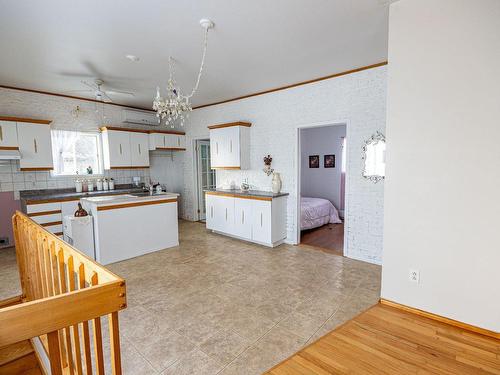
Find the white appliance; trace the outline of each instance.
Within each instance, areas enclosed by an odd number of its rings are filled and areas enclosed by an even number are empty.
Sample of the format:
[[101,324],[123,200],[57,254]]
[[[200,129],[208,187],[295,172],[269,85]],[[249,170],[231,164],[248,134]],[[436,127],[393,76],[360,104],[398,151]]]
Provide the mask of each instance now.
[[128,110],[123,111],[123,123],[136,124],[154,126],[159,125],[159,120],[155,112],[148,111]]
[[70,215],[63,217],[63,239],[71,245],[89,257],[95,260],[94,232],[93,227],[93,220],[92,216],[77,217]]

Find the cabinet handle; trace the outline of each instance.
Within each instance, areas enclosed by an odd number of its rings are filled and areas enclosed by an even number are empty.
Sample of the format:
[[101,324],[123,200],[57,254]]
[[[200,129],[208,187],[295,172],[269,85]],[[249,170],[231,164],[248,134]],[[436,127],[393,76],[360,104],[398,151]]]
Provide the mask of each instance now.
[[218,142],[216,142],[216,153],[218,156]]
[[3,129],[1,125],[0,128],[0,141],[3,141],[3,130],[1,129]]
[[165,136],[163,136],[163,145],[166,146]]
[[227,220],[228,214],[227,207],[225,210],[225,218],[227,222]]
[[230,140],[230,153],[232,153],[232,140]]
[[122,145],[120,144],[119,146],[120,154],[122,154]]
[[261,223],[261,228],[263,225],[263,214],[261,211],[260,219]]
[[209,207],[211,208],[211,218],[213,218],[213,206]]
[[34,144],[34,150],[36,154],[38,152],[37,148],[37,144],[36,139],[33,140]]
[[178,137],[178,145],[180,148],[180,137]]
[[242,210],[242,224],[244,224],[244,210]]
[[141,153],[141,148],[139,143],[138,145],[138,151],[140,155]]

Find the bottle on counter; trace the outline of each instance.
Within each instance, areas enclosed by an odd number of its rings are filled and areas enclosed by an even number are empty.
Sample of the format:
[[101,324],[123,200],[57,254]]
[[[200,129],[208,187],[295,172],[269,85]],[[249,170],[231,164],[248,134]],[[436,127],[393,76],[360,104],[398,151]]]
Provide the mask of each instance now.
[[107,179],[105,177],[103,180],[103,190],[106,191],[109,189],[109,184]]
[[109,180],[109,190],[114,190],[115,188],[114,184],[114,180],[115,179],[111,178]]
[[75,179],[75,188],[77,193],[81,193],[83,189],[83,184],[81,180],[79,179]]
[[92,180],[88,180],[87,183],[87,191],[89,192],[93,192],[94,190],[94,181]]
[[102,179],[98,178],[96,182],[96,187],[97,191],[102,191],[103,189],[103,183]]

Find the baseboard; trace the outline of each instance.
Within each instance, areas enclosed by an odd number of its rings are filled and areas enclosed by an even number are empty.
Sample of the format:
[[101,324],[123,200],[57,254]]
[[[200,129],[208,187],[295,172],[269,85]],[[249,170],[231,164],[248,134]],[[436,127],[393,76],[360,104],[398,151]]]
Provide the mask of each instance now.
[[388,300],[381,298],[380,301],[381,304],[392,307],[412,313],[421,316],[428,318],[453,326],[472,332],[484,335],[493,338],[500,339],[500,333],[489,330],[448,318],[432,313],[428,312],[401,304]]

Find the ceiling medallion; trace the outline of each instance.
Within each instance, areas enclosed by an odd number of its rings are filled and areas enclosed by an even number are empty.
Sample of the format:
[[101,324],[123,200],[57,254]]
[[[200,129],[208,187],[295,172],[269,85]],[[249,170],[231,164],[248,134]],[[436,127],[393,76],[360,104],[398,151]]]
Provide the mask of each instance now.
[[208,35],[208,31],[214,27],[214,24],[211,20],[203,19],[199,21],[201,26],[204,30],[204,37],[202,58],[197,78],[196,83],[190,94],[186,95],[183,95],[180,89],[176,84],[174,73],[172,57],[169,57],[169,79],[167,83],[167,90],[165,99],[161,96],[159,87],[157,87],[156,97],[154,98],[153,105],[153,109],[157,112],[157,116],[161,119],[165,119],[165,125],[170,125],[173,129],[175,121],[179,120],[182,127],[192,108],[190,99],[196,92],[198,88],[203,70],[207,47]]

